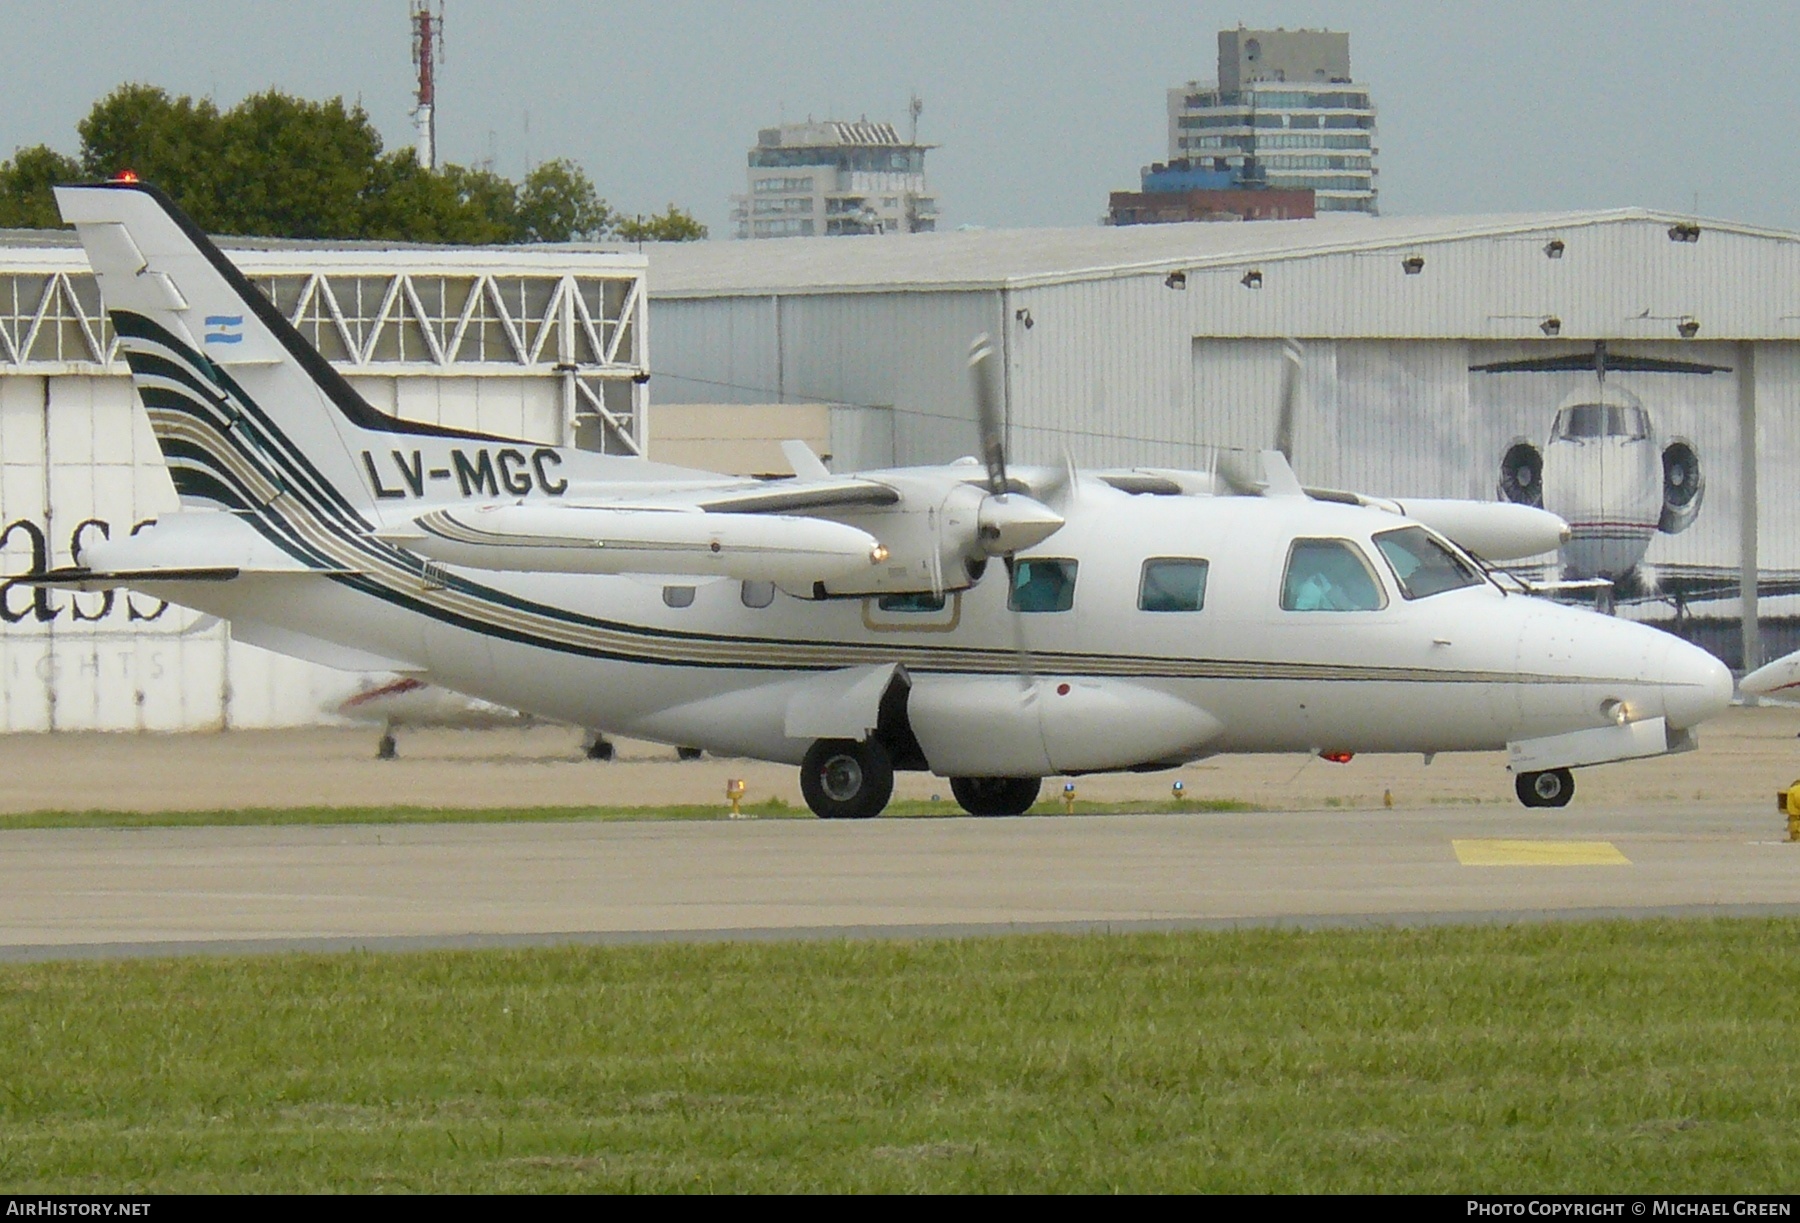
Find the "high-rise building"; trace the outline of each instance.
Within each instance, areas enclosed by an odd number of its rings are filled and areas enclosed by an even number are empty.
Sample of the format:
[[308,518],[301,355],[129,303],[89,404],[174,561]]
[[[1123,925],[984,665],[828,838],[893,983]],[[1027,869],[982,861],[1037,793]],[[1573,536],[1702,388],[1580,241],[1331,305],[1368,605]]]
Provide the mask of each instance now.
[[937,206],[924,177],[924,154],[932,146],[901,138],[891,123],[812,121],[761,129],[756,146],[748,154],[747,194],[733,197],[733,219],[738,238],[928,232],[936,228]]
[[1241,28],[1219,32],[1217,82],[1191,82],[1168,91],[1169,157],[1278,189],[1312,189],[1317,212],[1377,212],[1376,111],[1366,88],[1351,77],[1348,33],[1319,30],[1250,30]]

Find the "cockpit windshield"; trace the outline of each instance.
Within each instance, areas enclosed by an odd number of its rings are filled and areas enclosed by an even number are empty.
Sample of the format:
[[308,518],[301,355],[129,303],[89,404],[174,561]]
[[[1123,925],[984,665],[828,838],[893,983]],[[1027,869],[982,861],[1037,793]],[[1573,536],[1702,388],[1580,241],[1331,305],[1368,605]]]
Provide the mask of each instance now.
[[1553,430],[1553,440],[1617,437],[1638,440],[1648,437],[1647,413],[1640,406],[1603,403],[1588,403],[1569,406],[1558,411]]
[[1405,527],[1375,535],[1377,547],[1394,572],[1404,596],[1409,600],[1425,598],[1446,591],[1480,584],[1483,579],[1470,564],[1419,527]]

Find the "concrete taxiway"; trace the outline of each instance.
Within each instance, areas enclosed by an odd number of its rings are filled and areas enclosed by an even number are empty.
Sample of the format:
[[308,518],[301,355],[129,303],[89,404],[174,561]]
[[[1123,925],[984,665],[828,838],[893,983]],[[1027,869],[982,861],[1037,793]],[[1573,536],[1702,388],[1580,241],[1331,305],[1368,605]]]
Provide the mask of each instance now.
[[957,934],[1022,930],[1519,919],[1607,914],[1800,912],[1800,846],[1778,839],[1773,811],[1690,804],[1538,812],[1502,808],[1096,816],[1011,819],[914,818],[838,824],[811,820],[11,831],[0,834],[0,959],[350,947],[390,948],[577,941]]
[[[1788,844],[1773,793],[1800,774],[1800,710],[1737,708],[1703,729],[1699,752],[1580,772],[1573,806],[1539,813],[1518,806],[1501,756],[1361,757],[1343,767],[1301,757],[1221,758],[1169,773],[1080,778],[1081,799],[1099,804],[1165,798],[1178,778],[1192,796],[1241,799],[1265,811],[1006,819],[913,818],[834,824],[806,818],[733,822],[547,822],[207,828],[0,830],[0,958],[308,948],[506,945],[519,942],[959,934],[1015,930],[1501,920],[1621,913],[1800,912],[1800,844]],[[726,779],[747,779],[751,799],[780,798],[799,808],[795,769],[728,759],[678,763],[671,748],[623,742],[612,764],[584,760],[579,731],[541,726],[523,731],[405,733],[399,761],[376,761],[371,731],[318,729],[173,736],[77,734],[0,736],[0,812],[105,809],[143,812],[299,805],[465,808],[714,803],[723,814]],[[903,774],[900,796],[927,800],[947,788],[939,778]]]

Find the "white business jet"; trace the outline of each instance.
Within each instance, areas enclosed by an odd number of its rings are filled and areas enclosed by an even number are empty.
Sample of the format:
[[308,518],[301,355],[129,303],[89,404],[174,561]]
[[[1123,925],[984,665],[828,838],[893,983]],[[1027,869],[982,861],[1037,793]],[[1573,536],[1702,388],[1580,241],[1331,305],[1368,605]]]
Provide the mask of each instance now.
[[[1694,524],[1704,500],[1705,485],[1698,449],[1687,437],[1659,437],[1655,422],[1639,396],[1608,373],[1706,375],[1732,372],[1729,367],[1689,361],[1614,353],[1600,340],[1591,353],[1496,362],[1471,366],[1472,373],[1499,374],[1594,372],[1594,383],[1567,394],[1555,412],[1547,444],[1542,450],[1530,439],[1515,439],[1502,457],[1498,493],[1504,500],[1548,509],[1570,523],[1571,533],[1560,551],[1566,588],[1597,581],[1610,585],[1632,580],[1656,534],[1679,534]],[[1613,602],[1609,589],[1602,604]]]
[[945,775],[962,807],[982,816],[1025,812],[1048,775],[1162,768],[1226,752],[1422,752],[1508,749],[1521,800],[1534,807],[1567,803],[1575,767],[1688,749],[1694,725],[1727,706],[1732,681],[1718,660],[1668,634],[1509,591],[1470,556],[1532,556],[1560,542],[1562,521],[1530,506],[1440,501],[1400,502],[1304,489],[1277,448],[1246,472],[1016,470],[1008,475],[991,363],[981,348],[974,359],[983,460],[834,477],[804,446],[788,446],[796,477],[764,483],[396,420],[373,411],[165,195],[133,181],[57,189],[64,217],[76,225],[184,508],[141,532],[82,549],[73,568],[34,576],[83,588],[129,587],[229,619],[235,638],[336,667],[409,673],[514,708],[611,733],[800,765],[803,794],[822,818],[868,818],[885,808],[897,768]]

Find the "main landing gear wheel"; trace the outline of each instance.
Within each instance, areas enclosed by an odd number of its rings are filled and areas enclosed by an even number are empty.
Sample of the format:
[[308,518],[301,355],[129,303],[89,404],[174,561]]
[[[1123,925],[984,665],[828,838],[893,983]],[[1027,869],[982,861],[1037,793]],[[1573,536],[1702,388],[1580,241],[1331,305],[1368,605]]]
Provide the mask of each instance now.
[[1013,778],[959,778],[950,778],[951,791],[959,804],[968,814],[976,816],[1015,816],[1025,814],[1036,801],[1040,792],[1042,779],[1035,777]]
[[894,772],[890,757],[880,743],[872,739],[862,742],[833,739],[816,741],[802,759],[800,778],[802,793],[810,809],[822,819],[863,819],[879,815],[889,801],[893,790]]
[[1537,808],[1563,807],[1569,804],[1574,792],[1574,780],[1569,769],[1557,769],[1548,771],[1523,773],[1516,778],[1515,787],[1517,795],[1524,806]]

